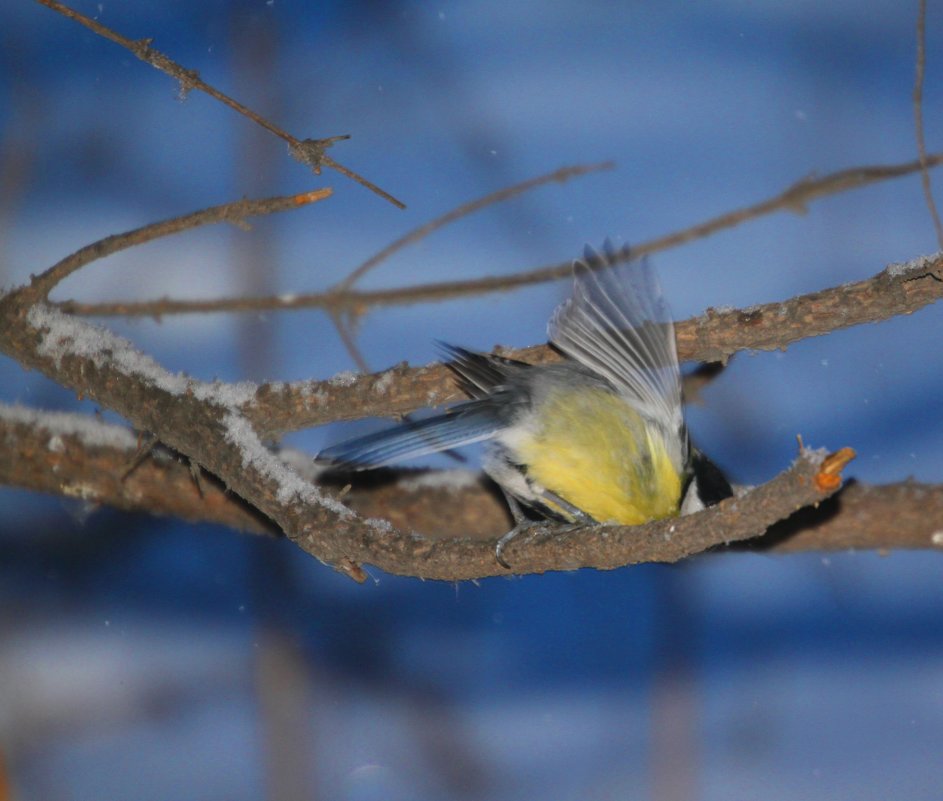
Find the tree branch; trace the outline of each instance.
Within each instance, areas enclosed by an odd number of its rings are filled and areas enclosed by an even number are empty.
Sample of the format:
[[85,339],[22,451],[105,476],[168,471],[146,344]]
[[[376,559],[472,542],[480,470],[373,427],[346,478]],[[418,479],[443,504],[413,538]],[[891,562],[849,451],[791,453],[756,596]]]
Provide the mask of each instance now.
[[77,499],[96,506],[105,505],[124,510],[177,518],[191,522],[214,522],[237,530],[275,534],[278,528],[211,477],[198,488],[186,460],[162,447],[154,448],[129,472],[135,460],[138,446],[134,433],[125,427],[101,422],[82,414],[45,412],[25,408],[0,405],[0,439],[4,444],[4,458],[0,460],[0,484]]
[[38,276],[32,276],[30,288],[22,290],[32,301],[45,300],[56,285],[86,265],[132,247],[194,228],[224,222],[244,225],[247,217],[264,215],[298,208],[331,197],[332,188],[323,188],[305,193],[254,200],[247,199],[211,207],[188,214],[151,224],[124,233],[109,236],[85,246],[61,260]]
[[[632,563],[652,561],[675,561],[715,546],[747,539],[763,534],[769,526],[809,504],[821,502],[838,488],[821,480],[828,470],[824,453],[804,450],[793,466],[767,484],[697,515],[656,522],[642,527],[602,526],[559,534],[548,528],[549,536],[522,536],[510,543],[503,554],[516,572],[527,573],[581,567],[609,569]],[[274,456],[251,453],[241,458],[242,466],[260,485],[248,493],[250,500],[273,509],[273,499],[281,508],[279,516],[300,526],[285,532],[307,551],[360,579],[359,563],[370,563],[390,572],[452,580],[505,574],[494,558],[495,539],[427,537],[398,530],[387,522],[357,517],[311,485],[299,490],[288,482],[273,468]],[[192,483],[183,466],[166,470],[158,458],[121,485],[122,466],[131,451],[129,434],[112,446],[89,440],[88,434],[63,435],[61,419],[56,433],[31,419],[22,420],[8,411],[0,416],[1,427],[17,439],[19,456],[31,467],[18,471],[19,483],[31,476],[49,488],[47,467],[54,461],[67,474],[84,452],[99,470],[83,470],[82,498],[97,502],[113,498],[127,508],[136,491],[159,479],[175,479],[182,488]],[[225,515],[245,527],[264,528],[242,511],[233,519],[233,509],[225,509],[225,497],[216,491],[200,500],[195,488],[181,493],[191,501],[189,517]],[[229,420],[226,440],[238,448],[255,447],[240,423]],[[211,458],[229,478],[234,473],[225,458]],[[270,480],[280,486],[272,500],[264,485]],[[76,484],[64,483],[57,489],[73,495]],[[329,515],[335,517],[329,530],[318,529]],[[308,509],[298,509],[298,496],[304,496]],[[194,395],[205,395],[205,387],[196,387]],[[114,457],[109,471],[106,465],[109,453]],[[138,495],[139,504],[149,496]]]
[[402,209],[406,208],[405,204],[367,179],[332,159],[325,150],[338,141],[349,139],[349,135],[334,136],[323,139],[308,139],[300,140],[201,79],[197,71],[185,68],[151,46],[153,39],[147,38],[136,40],[129,39],[94,20],[55,0],[35,0],[39,3],[62,15],[79,23],[95,33],[130,51],[136,57],[178,81],[184,96],[193,89],[201,91],[259,125],[288,144],[292,156],[312,169],[319,176],[322,167],[327,166],[350,178]]
[[[675,324],[680,359],[684,361],[723,362],[739,350],[782,350],[795,341],[859,324],[881,321],[900,314],[909,314],[943,298],[943,253],[897,265],[891,265],[871,278],[774,303],[724,311],[709,310],[704,315]],[[328,380],[267,384],[259,387],[251,407],[244,412],[263,436],[340,421],[373,416],[393,416],[458,400],[461,396],[448,369],[439,363],[413,368],[403,364],[372,375],[340,374]],[[560,360],[560,356],[546,344],[523,349],[502,351],[506,355],[536,364]]]
[[[19,407],[0,406],[0,439],[11,458],[0,461],[0,484],[82,499],[89,503],[195,522],[207,522],[258,534],[279,534],[277,527],[211,478],[199,493],[185,460],[162,448],[152,451],[128,477],[123,476],[137,446],[133,432],[122,426],[103,423],[80,414],[39,412]],[[744,548],[782,552],[822,550],[922,548],[943,548],[943,486],[908,482],[874,487],[852,482],[830,499],[796,513],[786,522],[774,525],[764,537],[744,543]],[[343,500],[362,517],[387,517],[398,530],[419,532],[439,539],[469,538],[493,543],[510,526],[506,505],[480,474],[470,471],[427,471],[403,470],[364,477]],[[288,451],[279,457],[309,480],[316,480],[316,471],[307,455]]]

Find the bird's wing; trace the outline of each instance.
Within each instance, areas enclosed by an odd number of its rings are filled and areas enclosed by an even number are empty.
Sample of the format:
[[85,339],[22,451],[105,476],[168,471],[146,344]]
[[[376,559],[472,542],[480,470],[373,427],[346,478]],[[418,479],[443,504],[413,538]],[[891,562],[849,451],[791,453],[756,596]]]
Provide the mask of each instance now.
[[530,365],[518,361],[495,355],[473,351],[436,340],[437,349],[447,358],[446,366],[453,372],[461,389],[472,398],[483,398],[506,387],[513,378],[530,369]]
[[574,284],[572,296],[557,308],[548,326],[548,338],[567,355],[604,378],[644,416],[667,427],[671,433],[681,431],[683,424],[680,374],[672,319],[653,270],[643,261],[633,262],[619,270],[614,269],[613,251],[609,247],[601,254],[587,247],[584,261],[574,261]]

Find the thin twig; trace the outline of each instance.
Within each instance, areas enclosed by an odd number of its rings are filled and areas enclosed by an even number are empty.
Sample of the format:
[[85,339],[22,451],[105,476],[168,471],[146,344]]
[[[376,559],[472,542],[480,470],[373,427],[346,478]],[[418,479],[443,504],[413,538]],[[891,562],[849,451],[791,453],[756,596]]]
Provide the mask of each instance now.
[[331,168],[345,176],[350,178],[394,205],[401,209],[406,209],[406,204],[364,177],[353,171],[331,158],[330,156],[324,155],[320,161],[323,165]]
[[122,472],[120,478],[122,482],[126,481],[130,475],[134,472],[153,451],[155,447],[159,444],[158,438],[149,433],[141,432],[138,437],[139,444],[135,453]]
[[348,292],[356,282],[372,269],[398,251],[407,246],[416,243],[441,228],[456,221],[461,218],[477,212],[489,206],[506,201],[515,196],[552,182],[564,183],[572,178],[595,172],[614,169],[614,162],[608,161],[596,164],[567,166],[554,171],[522,182],[463,204],[411,231],[391,243],[359,265],[344,279],[337,284],[331,291],[342,294]]
[[46,299],[54,287],[70,275],[90,263],[131,247],[197,227],[224,222],[244,224],[245,218],[264,215],[298,208],[330,197],[333,190],[328,187],[304,193],[253,200],[242,200],[207,208],[185,215],[151,224],[120,234],[112,235],[87,245],[63,259],[39,275],[32,277],[30,286],[22,289],[35,300]]
[[62,15],[79,23],[101,36],[127,49],[138,58],[178,81],[184,95],[194,89],[203,92],[259,125],[288,144],[292,156],[313,169],[318,175],[322,166],[330,167],[364,186],[400,208],[405,210],[405,204],[360,175],[330,158],[324,151],[337,141],[350,138],[346,135],[317,139],[299,140],[273,123],[204,81],[196,70],[188,70],[151,46],[153,39],[147,38],[136,40],[129,39],[88,17],[55,0],[35,0],[39,3]]
[[[368,308],[405,305],[440,301],[504,291],[571,276],[572,262],[569,261],[507,276],[493,276],[463,281],[449,281],[383,290],[311,293],[304,293],[254,298],[238,298],[199,300],[160,299],[151,301],[118,301],[107,303],[81,303],[70,300],[61,303],[59,308],[70,313],[93,316],[161,316],[170,314],[285,310],[301,308],[335,308],[360,312]],[[819,178],[805,178],[777,195],[759,203],[725,214],[674,233],[636,245],[630,252],[637,256],[650,254],[700,238],[706,237],[749,220],[780,211],[802,212],[809,203],[827,196],[863,187],[876,182],[905,176],[922,170],[921,160],[900,164],[852,168],[832,173]],[[926,155],[926,166],[930,168],[943,164],[943,153]]]
[[925,34],[926,0],[919,0],[919,4],[916,27],[916,72],[913,98],[916,140],[921,169],[921,181],[926,203],[934,225],[939,246],[943,249],[943,227],[933,194],[928,166],[923,115],[923,87],[925,68]]
[[347,320],[338,310],[330,309],[329,315],[334,326],[345,348],[360,372],[365,373],[370,372],[369,366],[358,347],[356,343],[356,339],[352,330],[352,326],[348,324]]

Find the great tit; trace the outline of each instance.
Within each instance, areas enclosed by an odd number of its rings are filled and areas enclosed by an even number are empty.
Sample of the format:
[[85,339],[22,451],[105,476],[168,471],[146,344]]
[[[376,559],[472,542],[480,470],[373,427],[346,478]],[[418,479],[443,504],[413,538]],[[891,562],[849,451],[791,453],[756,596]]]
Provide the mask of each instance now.
[[683,416],[681,378],[672,320],[656,277],[648,263],[640,260],[615,268],[630,255],[615,253],[608,244],[602,254],[587,247],[583,260],[574,261],[572,295],[557,308],[548,325],[548,341],[567,358],[559,364],[537,365],[439,343],[459,386],[472,399],[453,406],[444,413],[334,445],[320,452],[315,461],[342,470],[366,470],[480,441],[489,441],[482,466],[506,496],[517,525],[497,543],[496,556],[503,566],[502,549],[511,538],[531,523],[520,506],[544,518],[570,524],[609,523],[635,525],[707,507],[732,494],[730,485],[719,469],[691,444]]

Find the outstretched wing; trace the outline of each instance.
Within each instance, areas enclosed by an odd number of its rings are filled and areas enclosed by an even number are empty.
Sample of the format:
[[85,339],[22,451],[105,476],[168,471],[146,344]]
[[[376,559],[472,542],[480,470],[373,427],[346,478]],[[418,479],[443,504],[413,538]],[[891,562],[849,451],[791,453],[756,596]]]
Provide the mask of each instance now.
[[[572,296],[557,308],[548,326],[548,338],[567,355],[604,378],[647,419],[664,427],[672,440],[683,427],[680,372],[672,319],[653,270],[643,261],[633,262],[617,270],[614,264],[616,255],[608,244],[601,255],[587,246],[583,261],[574,261],[574,284]],[[686,438],[682,436],[680,462],[686,462]]]

